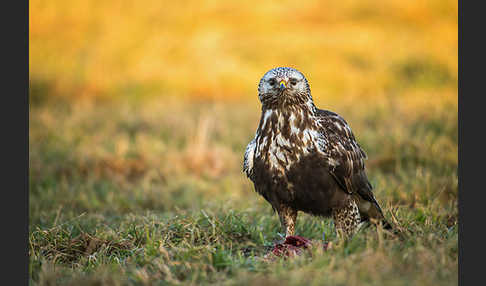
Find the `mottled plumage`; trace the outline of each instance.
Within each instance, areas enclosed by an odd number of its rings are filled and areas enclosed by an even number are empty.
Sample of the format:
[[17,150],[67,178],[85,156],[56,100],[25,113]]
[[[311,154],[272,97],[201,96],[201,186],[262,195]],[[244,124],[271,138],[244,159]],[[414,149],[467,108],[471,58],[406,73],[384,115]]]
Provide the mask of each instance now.
[[261,79],[258,90],[262,108],[260,122],[254,138],[248,145],[245,152],[243,170],[254,183],[255,190],[265,198],[278,213],[286,235],[293,235],[298,210],[326,217],[333,216],[337,231],[347,236],[352,235],[360,222],[372,218],[383,222],[386,227],[390,226],[384,219],[382,211],[375,198],[365,172],[365,153],[356,141],[351,129],[343,118],[334,112],[319,109],[314,105],[308,82],[302,73],[292,68],[280,67],[268,71]]

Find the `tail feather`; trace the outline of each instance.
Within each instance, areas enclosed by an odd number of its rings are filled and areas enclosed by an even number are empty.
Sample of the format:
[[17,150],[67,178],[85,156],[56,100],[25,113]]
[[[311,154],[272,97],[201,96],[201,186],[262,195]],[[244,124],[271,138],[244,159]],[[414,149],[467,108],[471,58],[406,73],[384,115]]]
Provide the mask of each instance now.
[[371,201],[365,199],[358,194],[355,195],[355,196],[362,221],[369,221],[372,219],[382,223],[384,229],[390,230],[393,229],[392,225],[386,220],[381,209],[381,208],[375,199]]

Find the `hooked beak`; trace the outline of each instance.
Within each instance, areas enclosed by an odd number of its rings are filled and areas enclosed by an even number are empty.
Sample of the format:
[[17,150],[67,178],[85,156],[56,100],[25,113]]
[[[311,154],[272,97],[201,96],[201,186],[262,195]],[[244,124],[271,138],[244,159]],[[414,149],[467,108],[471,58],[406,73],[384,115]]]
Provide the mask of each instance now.
[[284,80],[280,81],[279,86],[279,88],[282,92],[286,87],[286,85]]

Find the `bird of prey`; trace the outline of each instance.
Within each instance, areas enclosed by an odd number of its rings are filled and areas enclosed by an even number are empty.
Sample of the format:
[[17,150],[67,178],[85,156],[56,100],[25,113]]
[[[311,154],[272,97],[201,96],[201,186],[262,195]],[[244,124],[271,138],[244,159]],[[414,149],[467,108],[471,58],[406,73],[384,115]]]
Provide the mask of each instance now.
[[320,216],[333,218],[336,231],[339,236],[347,238],[353,235],[363,222],[372,220],[382,223],[387,229],[392,227],[385,219],[382,211],[372,191],[372,187],[366,175],[364,162],[366,154],[357,142],[349,126],[341,116],[333,112],[319,109],[314,105],[308,81],[300,71],[287,67],[278,67],[267,71],[261,79],[258,87],[259,99],[262,105],[262,112],[255,136],[247,146],[244,157],[243,170],[254,185],[256,192],[263,196],[278,213],[286,237],[293,235],[298,211]]

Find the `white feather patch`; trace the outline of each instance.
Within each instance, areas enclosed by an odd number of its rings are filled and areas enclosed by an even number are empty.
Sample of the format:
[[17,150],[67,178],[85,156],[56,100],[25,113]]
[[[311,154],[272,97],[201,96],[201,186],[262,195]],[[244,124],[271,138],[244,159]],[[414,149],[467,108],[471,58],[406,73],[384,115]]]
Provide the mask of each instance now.
[[245,157],[244,166],[244,170],[248,177],[251,173],[253,169],[254,156],[256,144],[255,141],[255,139],[254,139],[247,145],[246,149],[244,159]]

